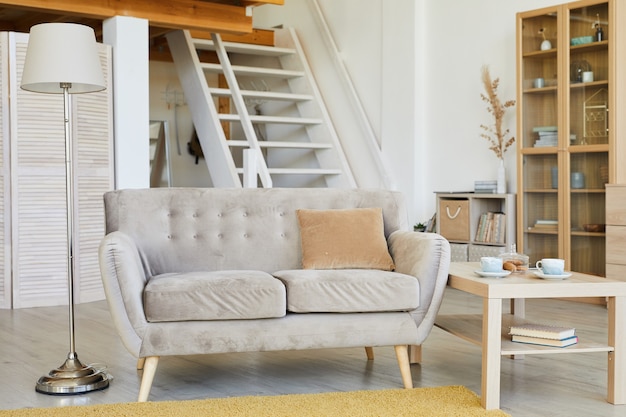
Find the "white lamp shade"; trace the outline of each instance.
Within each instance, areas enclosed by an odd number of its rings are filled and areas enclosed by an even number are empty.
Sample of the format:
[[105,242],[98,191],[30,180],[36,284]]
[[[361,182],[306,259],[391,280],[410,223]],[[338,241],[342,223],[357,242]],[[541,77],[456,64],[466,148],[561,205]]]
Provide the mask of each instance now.
[[105,84],[93,28],[84,25],[69,23],[45,23],[36,25],[31,28],[21,82],[21,88],[28,91],[44,93],[63,93],[62,83],[71,83],[71,88],[67,89],[69,93],[85,93],[105,90]]

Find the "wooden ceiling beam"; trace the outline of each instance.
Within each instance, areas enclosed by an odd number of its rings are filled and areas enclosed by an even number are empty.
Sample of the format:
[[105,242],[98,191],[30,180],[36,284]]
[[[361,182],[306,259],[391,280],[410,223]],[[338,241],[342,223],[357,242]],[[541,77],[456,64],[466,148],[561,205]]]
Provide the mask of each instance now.
[[240,6],[198,0],[92,0],[78,2],[74,0],[0,0],[0,7],[8,7],[46,13],[101,19],[105,19],[117,16],[129,16],[147,19],[152,27],[158,27],[172,29],[179,29],[198,30],[224,33],[243,34],[252,32],[252,18],[246,7],[267,4],[283,4],[285,0],[265,0],[243,1]]
[[[259,45],[270,46],[274,46],[274,32],[270,30],[258,29],[254,29],[251,34],[238,35],[222,34],[222,40],[228,42],[236,42]],[[153,36],[151,30],[150,57],[151,61],[173,62],[173,60],[165,37],[161,36]],[[215,52],[208,50],[197,50],[201,62],[220,63]],[[210,33],[191,31],[190,33],[192,38],[207,39],[211,39]]]
[[241,3],[245,6],[249,6],[253,7],[266,4],[280,5],[284,5],[284,0],[261,0],[257,1],[253,0],[246,0],[248,1],[244,1]]

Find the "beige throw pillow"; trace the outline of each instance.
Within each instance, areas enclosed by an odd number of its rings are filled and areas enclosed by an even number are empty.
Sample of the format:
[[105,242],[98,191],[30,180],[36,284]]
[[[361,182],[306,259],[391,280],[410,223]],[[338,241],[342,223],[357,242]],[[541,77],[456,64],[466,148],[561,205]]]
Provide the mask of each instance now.
[[304,209],[297,210],[297,215],[300,227],[303,264],[303,269],[369,269],[392,270],[396,267],[389,253],[385,236],[382,212],[382,208],[360,208],[353,209],[318,210]]

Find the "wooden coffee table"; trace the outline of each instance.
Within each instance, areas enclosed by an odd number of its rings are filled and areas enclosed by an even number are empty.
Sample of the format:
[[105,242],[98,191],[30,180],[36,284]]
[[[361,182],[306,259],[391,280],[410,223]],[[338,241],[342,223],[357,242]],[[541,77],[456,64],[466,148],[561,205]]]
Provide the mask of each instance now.
[[[453,262],[450,267],[448,286],[483,298],[483,315],[470,315],[438,316],[435,325],[443,330],[479,345],[482,349],[482,365],[481,398],[482,406],[487,409],[496,409],[500,407],[500,379],[501,355],[557,354],[591,352],[608,352],[608,374],[607,401],[613,404],[626,404],[626,281],[620,281],[574,272],[570,278],[563,280],[547,280],[536,277],[531,271],[524,274],[512,274],[504,278],[481,278],[473,272],[479,268],[478,263],[461,263]],[[524,322],[523,299],[534,298],[563,298],[608,297],[608,343],[604,344],[581,340],[578,344],[563,348],[534,345],[512,342],[507,334],[509,325]],[[503,298],[514,300],[511,314],[502,315]]]

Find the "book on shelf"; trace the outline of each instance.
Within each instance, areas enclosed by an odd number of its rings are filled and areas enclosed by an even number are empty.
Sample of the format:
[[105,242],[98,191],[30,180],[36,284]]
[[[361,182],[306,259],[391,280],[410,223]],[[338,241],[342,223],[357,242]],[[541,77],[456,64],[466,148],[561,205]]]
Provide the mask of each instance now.
[[[557,146],[558,138],[558,130],[556,126],[537,126],[533,128],[533,131],[536,135],[537,139],[533,147],[540,147]],[[575,133],[570,133],[570,143],[574,143],[576,141],[577,137]]]
[[501,212],[495,213],[494,232],[494,236],[493,243],[501,244],[505,242],[506,222],[506,214]]
[[556,126],[537,126],[533,128],[533,132],[556,132],[558,131],[558,127]]
[[479,222],[477,227],[475,239],[478,242],[487,242],[487,234],[489,226],[490,218],[489,220],[490,213],[486,212],[481,214],[479,218]]
[[527,324],[513,325],[510,328],[509,334],[515,336],[524,336],[556,340],[562,340],[576,336],[575,335],[575,328],[548,324],[526,323]]
[[547,220],[539,219],[538,221],[537,219],[535,224],[539,226],[539,225],[552,226],[557,226],[558,224],[558,220]]
[[485,180],[483,181],[475,181],[474,192],[478,193],[487,194],[496,193],[497,189],[497,181],[493,180]]
[[505,239],[506,221],[506,217],[505,213],[499,212],[485,212],[480,215],[474,240],[477,242],[492,243],[504,243]]
[[484,227],[486,220],[486,213],[482,213],[479,218],[479,219],[474,240],[477,242],[482,242],[482,231]]
[[491,238],[493,231],[494,213],[492,212],[487,212],[487,217],[483,239],[482,241],[485,242],[491,242]]
[[538,229],[549,230],[556,230],[558,227],[558,221],[556,220],[537,220],[534,225],[533,227]]
[[547,346],[560,347],[565,347],[573,345],[578,343],[578,336],[573,336],[563,339],[551,339],[539,337],[535,337],[518,335],[512,335],[512,341],[514,342]]
[[436,212],[427,223],[426,227],[425,232],[433,233],[436,232]]
[[535,223],[534,228],[550,230],[556,230],[558,229],[558,225],[548,225],[540,224],[536,224]]

